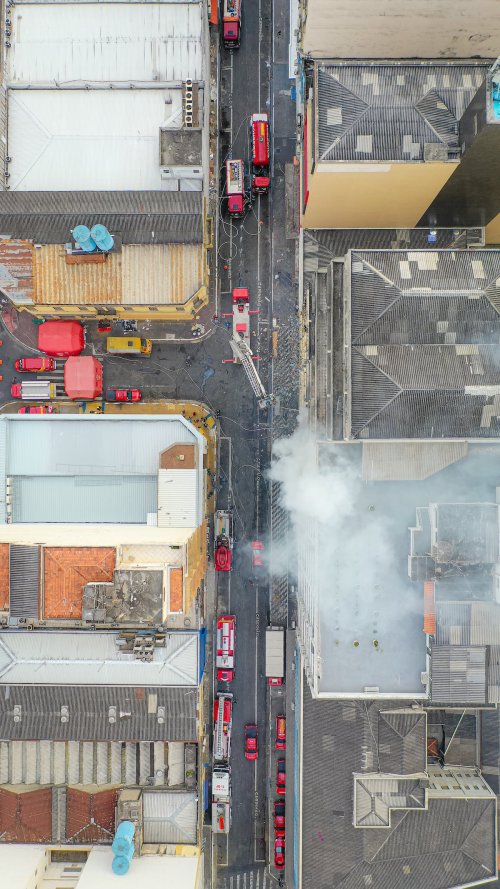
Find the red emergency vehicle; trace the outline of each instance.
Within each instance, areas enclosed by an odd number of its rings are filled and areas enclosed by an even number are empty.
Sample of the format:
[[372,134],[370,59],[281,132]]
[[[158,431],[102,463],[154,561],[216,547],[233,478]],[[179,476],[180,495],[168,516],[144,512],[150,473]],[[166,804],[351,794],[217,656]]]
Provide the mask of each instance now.
[[223,0],[223,30],[222,37],[224,47],[231,50],[237,49],[240,45],[241,19],[241,0]]
[[269,122],[267,113],[257,113],[252,115],[251,120],[252,154],[252,191],[255,193],[268,193],[270,184]]
[[217,644],[216,658],[217,676],[218,681],[232,682],[234,677],[235,655],[235,627],[236,619],[234,615],[226,615],[220,617],[217,622],[216,644]]
[[244,164],[242,159],[228,159],[226,162],[226,190],[228,205],[228,211],[231,216],[235,218],[240,218],[244,216],[245,200],[244,173]]

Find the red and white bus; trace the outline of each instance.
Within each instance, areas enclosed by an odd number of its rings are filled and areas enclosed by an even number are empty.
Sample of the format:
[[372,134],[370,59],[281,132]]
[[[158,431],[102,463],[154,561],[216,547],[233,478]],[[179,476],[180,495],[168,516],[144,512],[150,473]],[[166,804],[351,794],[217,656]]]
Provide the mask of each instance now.
[[270,157],[269,134],[269,121],[267,113],[257,113],[252,115],[251,120],[252,160],[252,191],[255,193],[267,193],[270,186]]

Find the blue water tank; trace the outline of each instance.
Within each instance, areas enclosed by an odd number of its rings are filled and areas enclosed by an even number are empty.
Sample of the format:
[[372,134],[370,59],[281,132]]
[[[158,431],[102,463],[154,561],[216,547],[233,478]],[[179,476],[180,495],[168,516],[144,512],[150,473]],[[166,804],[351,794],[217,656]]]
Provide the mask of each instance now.
[[95,240],[91,237],[91,233],[88,227],[84,225],[77,225],[72,231],[73,237],[78,247],[85,253],[92,253],[97,249]]
[[112,864],[112,868],[113,872],[117,875],[123,875],[127,873],[129,869],[131,860],[133,855],[133,849],[130,855],[118,855],[114,857]]
[[109,252],[114,247],[114,239],[105,226],[100,224],[95,224],[92,228],[90,233],[98,248],[103,252]]
[[125,820],[118,825],[112,845],[112,850],[115,855],[127,855],[130,849],[134,852],[134,839],[135,827],[133,822]]

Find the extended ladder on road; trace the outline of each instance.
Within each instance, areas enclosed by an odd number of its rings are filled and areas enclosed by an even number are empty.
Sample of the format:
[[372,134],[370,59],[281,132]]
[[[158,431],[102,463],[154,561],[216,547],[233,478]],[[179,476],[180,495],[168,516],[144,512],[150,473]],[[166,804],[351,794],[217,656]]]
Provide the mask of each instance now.
[[214,732],[213,753],[215,762],[228,762],[230,757],[231,743],[232,719],[232,708],[233,694],[218,694],[215,704],[215,719]]
[[232,336],[230,342],[230,346],[234,356],[233,363],[240,363],[244,369],[254,393],[259,400],[259,407],[266,407],[274,402],[272,395],[268,395],[255,366],[251,349],[243,340],[239,340]]

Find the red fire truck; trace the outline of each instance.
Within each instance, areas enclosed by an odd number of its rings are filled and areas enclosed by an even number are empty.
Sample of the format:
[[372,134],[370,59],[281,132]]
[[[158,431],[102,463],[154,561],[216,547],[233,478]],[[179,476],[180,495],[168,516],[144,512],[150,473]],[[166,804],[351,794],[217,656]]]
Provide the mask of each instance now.
[[232,719],[232,713],[233,695],[218,693],[214,703],[214,724],[213,753],[215,762],[228,762],[230,757],[231,745]]
[[245,200],[244,167],[243,159],[228,159],[226,162],[226,190],[228,205],[228,211],[231,216],[235,218],[240,218],[244,216]]
[[240,46],[241,16],[241,0],[223,0],[223,44],[226,49],[234,50]]
[[255,193],[267,193],[270,185],[269,121],[267,113],[257,113],[252,115],[251,120],[252,154],[252,191]]

